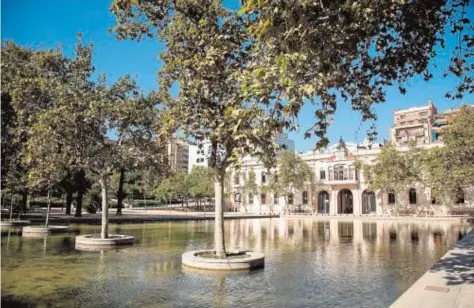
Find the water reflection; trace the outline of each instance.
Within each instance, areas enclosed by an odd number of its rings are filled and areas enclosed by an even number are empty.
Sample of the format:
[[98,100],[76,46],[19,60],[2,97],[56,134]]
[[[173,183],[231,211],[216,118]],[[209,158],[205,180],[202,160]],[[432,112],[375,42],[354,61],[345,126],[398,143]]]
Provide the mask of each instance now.
[[[133,234],[136,239],[136,245],[123,249],[104,250],[97,252],[79,251],[74,248],[74,235],[54,235],[44,239],[28,239],[11,233],[2,234],[2,307],[19,305],[69,307],[108,307],[200,306],[204,307],[257,306],[261,307],[290,306],[306,307],[323,306],[345,306],[386,307],[417,279],[466,233],[468,226],[453,222],[413,222],[360,220],[257,219],[226,221],[226,239],[229,250],[248,248],[266,253],[265,269],[248,273],[226,274],[199,273],[181,266],[181,255],[184,251],[211,248],[213,244],[213,221],[111,226],[111,233]],[[99,233],[100,226],[79,226],[81,234]]]

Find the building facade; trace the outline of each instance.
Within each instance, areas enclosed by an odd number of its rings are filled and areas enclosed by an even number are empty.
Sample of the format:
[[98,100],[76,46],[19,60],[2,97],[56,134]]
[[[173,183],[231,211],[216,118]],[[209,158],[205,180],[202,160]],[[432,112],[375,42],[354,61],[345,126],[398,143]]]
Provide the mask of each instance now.
[[[356,215],[389,215],[422,213],[428,215],[435,215],[452,213],[453,209],[469,207],[474,209],[474,194],[466,192],[465,198],[461,201],[455,201],[452,206],[433,204],[431,196],[431,189],[420,185],[415,185],[397,194],[378,191],[370,191],[362,170],[356,170],[356,159],[366,164],[371,164],[380,153],[382,145],[365,142],[361,144],[347,143],[341,139],[338,144],[333,145],[323,151],[312,151],[302,154],[297,154],[312,168],[315,178],[315,185],[309,185],[296,189],[292,195],[286,200],[275,192],[265,192],[261,191],[256,194],[244,190],[244,180],[250,171],[255,172],[257,185],[261,186],[266,184],[268,179],[267,174],[268,170],[255,158],[249,157],[244,159],[239,170],[232,170],[231,191],[232,210],[251,213],[288,213],[303,212],[324,215]],[[422,145],[428,148],[438,145],[434,144]],[[409,147],[400,147],[400,151],[407,151]]]
[[[435,199],[431,195],[431,188],[420,185],[414,185],[397,194],[378,191],[370,191],[362,170],[356,170],[356,160],[368,165],[374,162],[381,151],[383,144],[374,144],[366,140],[359,144],[346,142],[341,138],[338,143],[319,151],[312,151],[297,154],[311,167],[314,173],[315,185],[307,185],[294,190],[293,194],[286,199],[273,192],[261,191],[254,193],[245,190],[244,180],[250,171],[255,172],[257,185],[262,188],[266,184],[268,170],[254,157],[243,157],[239,170],[230,170],[232,177],[230,190],[232,202],[231,206],[234,211],[258,213],[275,213],[304,212],[313,214],[332,215],[373,215],[420,214],[433,215],[461,213],[465,210],[474,211],[474,188],[464,192],[464,197],[442,204],[437,204]],[[459,109],[451,109],[438,113],[436,108],[430,100],[427,106],[410,108],[405,110],[398,110],[394,112],[394,124],[391,129],[392,142],[397,146],[400,151],[408,151],[408,142],[415,141],[420,147],[429,148],[442,145],[443,130],[449,125]],[[278,170],[269,170],[273,172]]]
[[459,111],[459,108],[452,108],[438,113],[437,109],[434,105],[431,99],[430,99],[427,106],[415,107],[402,110],[394,110],[394,124],[390,130],[390,136],[392,141],[396,146],[405,145],[413,141],[419,144],[439,143],[443,141],[443,131],[455,117],[457,112]]
[[189,145],[183,140],[176,137],[168,142],[167,147],[167,152],[168,162],[171,170],[175,172],[187,172],[189,163]]
[[[211,154],[211,142],[207,140],[204,140],[196,144],[189,145],[189,157],[188,172],[191,172],[192,168],[195,166],[209,167],[209,161]],[[282,149],[294,152],[295,145],[293,140],[289,139],[287,134],[280,134],[275,137],[275,143],[281,146]]]
[[209,160],[211,153],[211,144],[209,141],[205,140],[197,144],[190,145],[189,148],[189,159],[188,172],[192,172],[191,171],[194,166],[198,166],[207,167],[209,166]]
[[427,144],[432,142],[432,126],[431,122],[433,117],[438,111],[430,99],[428,105],[420,107],[414,107],[402,110],[394,110],[394,124],[391,128],[391,140],[397,145],[403,145],[414,141],[418,144]]

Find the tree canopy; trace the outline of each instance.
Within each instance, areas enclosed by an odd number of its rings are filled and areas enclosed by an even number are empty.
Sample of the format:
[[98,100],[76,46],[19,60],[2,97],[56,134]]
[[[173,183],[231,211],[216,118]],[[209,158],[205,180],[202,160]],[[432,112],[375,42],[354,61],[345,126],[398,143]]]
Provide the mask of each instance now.
[[[466,28],[472,28],[469,18],[462,14],[469,4],[467,0],[441,1],[422,0],[418,1],[352,1],[348,0],[294,1],[291,5],[284,1],[246,1],[239,13],[229,10],[219,1],[196,1],[114,0],[110,8],[117,20],[113,30],[118,38],[140,40],[143,36],[156,37],[166,45],[160,55],[163,65],[159,72],[159,96],[165,106],[162,117],[164,134],[178,130],[196,140],[209,139],[212,145],[210,164],[215,170],[216,209],[215,253],[222,258],[226,254],[223,233],[222,197],[226,168],[246,154],[257,156],[269,167],[275,163],[277,145],[273,141],[274,135],[283,131],[299,129],[297,118],[303,104],[308,100],[315,105],[315,124],[305,133],[306,138],[313,133],[320,139],[316,142],[319,147],[327,145],[326,131],[337,106],[336,99],[338,95],[350,102],[352,108],[361,112],[363,120],[376,120],[372,105],[385,101],[385,85],[398,85],[403,93],[403,84],[412,76],[423,73],[427,80],[432,76],[428,68],[429,60],[436,55],[435,46],[443,44],[447,22],[453,22],[453,32],[465,33]],[[473,51],[464,47],[472,47],[472,36],[462,37],[452,73],[464,76],[464,86],[458,88],[459,95],[473,90],[470,60]],[[179,88],[175,96],[170,93],[173,86]]]
[[273,174],[270,178],[269,189],[281,196],[285,198],[285,206],[288,207],[288,197],[292,194],[294,194],[296,190],[300,190],[308,185],[312,186],[314,183],[314,172],[310,166],[300,157],[295,153],[287,151],[284,151],[279,154],[277,163],[278,165],[278,173]]
[[460,108],[452,122],[444,131],[444,146],[439,148],[433,148],[424,159],[424,169],[427,176],[426,181],[428,186],[434,188],[441,197],[448,198],[457,198],[462,196],[464,191],[468,189],[473,185],[474,181],[474,108],[466,105]]
[[[303,0],[288,2],[275,0],[265,1],[244,1],[239,13],[226,9],[220,1],[150,1],[114,0],[110,10],[118,17],[114,30],[119,38],[140,39],[144,36],[157,37],[167,45],[161,56],[165,64],[160,75],[160,85],[167,89],[176,81],[180,87],[179,97],[193,97],[196,101],[210,98],[220,101],[216,105],[225,107],[226,101],[223,93],[217,94],[221,89],[236,101],[244,101],[259,111],[266,111],[268,128],[282,126],[290,130],[299,128],[296,119],[304,102],[311,102],[315,107],[315,124],[307,132],[308,137],[313,133],[319,138],[318,145],[323,147],[328,142],[326,134],[331,118],[337,107],[337,96],[348,102],[353,109],[361,112],[363,120],[376,120],[373,105],[385,101],[386,86],[396,86],[404,94],[410,77],[422,74],[427,81],[441,70],[443,76],[453,75],[459,79],[458,87],[448,97],[459,98],[474,91],[473,35],[472,0],[371,1],[329,0],[313,1]],[[451,59],[447,67],[436,67],[436,63],[430,63],[431,59],[446,51],[446,42],[453,39],[458,42],[449,52]],[[214,129],[216,136],[222,136],[219,125],[210,127],[205,128]],[[238,117],[234,113],[234,124],[238,123]]]
[[43,179],[55,174],[57,170],[74,169],[85,169],[100,182],[102,190],[103,224],[102,237],[107,238],[108,193],[109,179],[113,172],[123,167],[131,168],[139,165],[160,166],[163,160],[162,150],[158,145],[156,139],[159,117],[154,99],[144,96],[130,76],[122,77],[110,86],[106,84],[105,76],[101,75],[97,81],[92,80],[93,67],[91,62],[92,46],[84,46],[79,38],[76,48],[76,59],[67,59],[68,79],[60,81],[52,88],[53,96],[53,106],[38,113],[36,122],[28,127],[29,137],[27,143],[28,160],[31,164],[29,178]]

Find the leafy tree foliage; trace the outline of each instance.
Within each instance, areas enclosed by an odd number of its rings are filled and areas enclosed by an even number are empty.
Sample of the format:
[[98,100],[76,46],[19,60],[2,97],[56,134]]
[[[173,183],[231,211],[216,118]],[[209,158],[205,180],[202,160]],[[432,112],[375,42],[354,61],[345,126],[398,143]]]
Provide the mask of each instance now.
[[[164,64],[160,72],[160,95],[165,102],[164,128],[167,132],[179,129],[196,140],[209,139],[212,143],[211,166],[215,169],[216,211],[215,249],[218,256],[226,256],[223,232],[222,199],[225,169],[246,154],[258,155],[266,164],[274,163],[275,147],[271,141],[274,134],[285,129],[298,129],[297,117],[305,100],[315,104],[315,125],[306,133],[307,138],[313,133],[319,138],[318,146],[327,145],[326,131],[336,107],[337,94],[351,102],[352,108],[362,112],[362,120],[375,120],[376,116],[372,108],[375,103],[383,102],[385,98],[384,85],[399,85],[402,92],[407,79],[418,74],[425,74],[426,80],[432,76],[428,68],[429,60],[436,55],[435,46],[442,45],[446,24],[452,22],[453,32],[460,33],[473,26],[463,12],[470,5],[468,0],[440,1],[368,1],[331,0],[311,1],[246,1],[241,11],[237,13],[224,8],[219,1],[194,1],[114,0],[111,9],[117,20],[114,30],[119,39],[129,38],[139,40],[144,36],[157,37],[167,46],[160,56]],[[459,95],[473,90],[470,60],[472,53],[472,35],[466,34],[462,39],[451,72],[463,77],[463,86],[458,88]],[[173,85],[179,85],[178,94],[173,98],[169,93]]]
[[450,200],[456,199],[462,197],[464,192],[472,188],[474,181],[474,108],[467,106],[461,107],[453,121],[444,131],[444,147],[434,148],[429,151],[429,155],[425,156],[423,161],[424,165],[424,170],[427,175],[426,181],[428,186],[433,188],[438,194],[441,199]]
[[[434,71],[445,70],[444,76],[454,74],[460,81],[454,93],[447,93],[448,97],[459,98],[474,91],[474,42],[472,14],[473,4],[470,0],[438,1],[425,0],[415,1],[397,1],[373,0],[352,1],[348,0],[294,1],[290,2],[274,0],[266,1],[248,0],[240,10],[246,21],[246,29],[251,34],[249,51],[252,61],[243,77],[243,89],[249,89],[249,96],[261,99],[271,96],[276,99],[275,112],[281,112],[290,117],[296,117],[305,101],[309,99],[315,106],[315,123],[311,131],[320,138],[319,145],[327,145],[326,133],[330,118],[337,109],[336,97],[338,93],[353,109],[361,112],[363,120],[376,120],[372,105],[385,101],[386,86],[398,86],[402,95],[406,91],[405,86],[411,77],[422,74],[426,80],[432,79]],[[452,54],[449,67],[439,68],[429,60],[442,53]],[[458,43],[452,52],[445,49],[445,42],[450,39],[456,39]],[[296,122],[289,122],[286,127],[297,130]]]
[[244,173],[243,179],[244,183],[243,182],[243,187],[245,194],[251,193],[258,198],[259,186],[257,183],[256,176],[255,172],[251,169],[246,176]]
[[[215,184],[216,219],[215,246],[216,254],[220,257],[226,256],[223,228],[223,205],[225,170],[241,156],[248,153],[261,156],[266,161],[270,161],[274,156],[272,139],[275,132],[281,132],[280,116],[266,112],[268,102],[249,100],[243,96],[239,79],[245,67],[249,54],[245,51],[248,40],[243,24],[243,20],[237,13],[226,10],[217,2],[158,2],[148,1],[140,2],[118,1],[112,5],[112,10],[117,16],[116,32],[118,37],[137,39],[146,34],[153,36],[152,28],[156,29],[157,37],[166,43],[166,48],[160,56],[164,64],[159,73],[160,79],[160,95],[166,107],[162,118],[165,132],[179,130],[196,140],[208,139],[211,143],[210,167],[214,168]],[[170,95],[171,86],[179,83],[179,91],[176,97]]]
[[194,166],[188,176],[189,195],[194,198],[200,199],[205,198],[210,198],[214,196],[214,191],[213,180],[214,176],[213,169],[201,166]]
[[213,170],[209,168],[200,166],[194,166],[190,173],[188,174],[181,172],[176,173],[164,179],[155,190],[155,196],[160,200],[165,202],[172,199],[180,199],[183,203],[187,201],[188,198],[192,197],[197,199],[198,201],[203,198],[208,198],[214,195],[213,180]]
[[393,192],[398,193],[405,189],[419,180],[423,170],[419,169],[420,163],[420,157],[416,151],[418,151],[413,145],[408,152],[401,152],[391,143],[381,148],[381,152],[377,157],[374,162],[363,164],[362,169],[364,173],[364,177],[368,183],[370,191],[381,190],[385,192]]
[[34,50],[20,46],[12,42],[2,42],[1,56],[2,106],[2,185],[22,194],[22,209],[26,211],[26,202],[28,194],[28,179],[30,166],[27,161],[26,144],[29,138],[29,129],[35,122],[39,113],[53,106],[54,102],[54,93],[52,89],[69,77],[68,76],[64,58],[59,50]]
[[280,153],[277,161],[278,173],[271,176],[269,186],[270,190],[282,197],[284,197],[285,203],[285,210],[288,211],[288,197],[296,192],[296,191],[308,186],[312,187],[314,184],[314,173],[310,166],[299,156],[292,152],[285,151]]
[[[123,167],[131,167],[142,164],[151,165],[161,165],[161,149],[157,147],[154,133],[157,129],[158,112],[153,99],[145,97],[139,90],[133,80],[128,76],[123,77],[108,87],[104,75],[94,82],[90,79],[94,69],[91,62],[92,47],[83,45],[79,39],[76,49],[76,58],[68,60],[67,66],[71,73],[68,82],[60,82],[54,89],[54,106],[39,113],[37,121],[31,126],[28,147],[29,157],[36,173],[44,174],[51,170],[58,170],[71,167],[88,170],[93,178],[100,182],[102,193],[102,238],[108,238],[108,199],[109,181],[113,171]],[[116,135],[112,140],[107,136],[111,131]]]

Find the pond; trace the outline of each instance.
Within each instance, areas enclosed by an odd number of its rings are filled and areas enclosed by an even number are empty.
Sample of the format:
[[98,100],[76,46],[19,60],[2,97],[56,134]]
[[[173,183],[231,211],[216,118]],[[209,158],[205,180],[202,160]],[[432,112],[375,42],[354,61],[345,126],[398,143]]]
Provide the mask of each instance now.
[[[211,273],[181,268],[181,254],[186,251],[212,248],[214,223],[210,221],[171,222],[143,224],[110,225],[111,233],[133,234],[138,242],[133,247],[95,252],[77,251],[74,247],[75,234],[56,235],[43,239],[23,238],[14,233],[2,233],[1,246],[2,307],[260,307],[387,307],[410,286],[465,234],[470,226],[453,222],[422,222],[291,219],[268,219],[230,220],[225,221],[227,245],[232,248],[247,248],[266,253],[265,269],[242,273]],[[100,233],[100,226],[77,225],[81,234]]]

